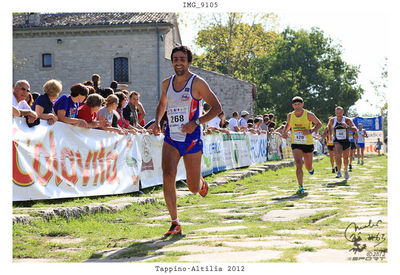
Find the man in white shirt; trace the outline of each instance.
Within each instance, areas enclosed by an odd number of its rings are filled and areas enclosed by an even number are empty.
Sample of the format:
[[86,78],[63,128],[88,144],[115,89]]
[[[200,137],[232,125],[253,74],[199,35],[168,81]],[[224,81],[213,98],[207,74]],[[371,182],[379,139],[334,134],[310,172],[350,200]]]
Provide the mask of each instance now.
[[229,127],[230,131],[239,132],[240,132],[240,130],[238,126],[238,120],[239,116],[238,112],[234,111],[236,112],[233,112],[232,117],[229,121]]
[[249,113],[247,111],[243,110],[241,113],[241,118],[238,123],[238,127],[242,130],[242,129],[246,130],[247,128],[247,122]]
[[28,116],[28,121],[29,123],[33,123],[37,118],[38,117],[36,113],[30,107],[25,100],[27,98],[28,94],[30,91],[30,86],[27,80],[20,80],[18,81],[17,81],[13,89],[13,106],[17,108],[20,112],[21,116]]
[[220,124],[221,118],[220,120],[219,116],[214,117],[212,120],[211,119],[208,123],[208,128],[209,128],[213,129],[211,130],[218,129],[220,128]]
[[225,117],[224,112],[221,112],[218,116],[213,118],[213,119],[208,122],[208,129],[209,129],[213,132],[222,132],[229,133],[229,130],[227,129],[222,129],[223,124],[225,123]]

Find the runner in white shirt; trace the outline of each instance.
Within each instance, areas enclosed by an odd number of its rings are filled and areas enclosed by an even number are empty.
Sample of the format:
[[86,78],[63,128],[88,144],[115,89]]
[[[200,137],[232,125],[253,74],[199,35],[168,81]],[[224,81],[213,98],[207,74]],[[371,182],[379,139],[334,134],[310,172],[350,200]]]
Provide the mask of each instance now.
[[[171,219],[171,226],[164,236],[177,235],[182,235],[181,225],[178,218],[176,186],[176,176],[178,164],[181,158],[183,158],[186,174],[188,188],[193,194],[198,193],[203,197],[207,195],[208,191],[208,185],[201,175],[201,166],[203,146],[201,124],[206,123],[222,112],[221,104],[205,80],[189,71],[192,60],[192,53],[189,48],[182,46],[177,46],[172,50],[171,57],[172,66],[176,74],[164,80],[161,85],[162,91],[161,97],[156,110],[155,123],[153,130],[154,135],[159,135],[161,131],[160,126],[160,122],[166,110],[168,116],[162,152],[163,190],[165,200]],[[211,107],[207,114],[202,115],[200,101],[204,99]]]

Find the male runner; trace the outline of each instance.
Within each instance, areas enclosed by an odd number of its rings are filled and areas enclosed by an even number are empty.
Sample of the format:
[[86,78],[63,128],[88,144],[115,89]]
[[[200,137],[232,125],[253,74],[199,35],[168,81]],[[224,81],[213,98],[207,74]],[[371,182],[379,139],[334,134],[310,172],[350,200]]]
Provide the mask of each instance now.
[[[166,109],[168,117],[162,153],[163,186],[164,196],[172,222],[170,229],[165,234],[165,236],[183,234],[177,213],[176,176],[178,163],[181,157],[183,157],[187,178],[187,183],[189,190],[193,193],[198,193],[204,197],[208,191],[208,186],[201,174],[201,164],[203,143],[201,139],[202,131],[200,125],[209,121],[223,111],[220,102],[210,88],[205,80],[189,71],[192,60],[192,53],[188,47],[184,46],[178,46],[173,49],[171,55],[172,66],[176,74],[162,81],[162,94],[156,110],[154,133],[157,136],[160,132],[160,121]],[[205,114],[201,116],[201,101],[203,98],[212,108]]]
[[[303,109],[304,103],[303,98],[297,96],[292,99],[292,106],[294,111],[288,114],[287,119],[287,123],[283,132],[282,137],[287,138],[287,131],[291,128],[292,151],[296,164],[296,174],[299,188],[296,194],[304,194],[303,179],[303,161],[308,172],[312,175],[314,171],[312,163],[313,159],[313,153],[314,149],[312,132],[317,132],[322,125],[319,119],[311,112]],[[316,124],[312,129],[312,123]]]
[[365,142],[365,138],[369,137],[368,136],[366,130],[362,128],[362,123],[358,123],[358,127],[357,132],[358,137],[356,143],[358,160],[357,164],[360,164],[360,150],[361,152],[361,165],[365,164],[364,163],[364,158]]
[[330,119],[328,124],[329,130],[329,134],[334,136],[335,153],[336,159],[336,163],[338,170],[336,177],[337,178],[343,177],[341,171],[342,165],[342,157],[343,155],[344,171],[344,177],[346,180],[349,179],[348,167],[349,161],[348,156],[349,158],[349,150],[351,146],[349,139],[349,130],[355,131],[357,130],[352,121],[352,120],[344,116],[344,111],[342,107],[339,106],[335,108],[335,112],[336,116]]
[[325,139],[328,151],[330,158],[331,165],[332,169],[332,173],[336,173],[337,171],[337,166],[335,166],[335,161],[334,148],[333,137],[328,134],[329,132],[329,127],[326,127],[323,133],[322,138]]
[[356,150],[356,144],[357,132],[351,131],[349,131],[349,139],[351,147],[350,149],[349,162],[349,172],[352,172],[352,162],[354,158]]

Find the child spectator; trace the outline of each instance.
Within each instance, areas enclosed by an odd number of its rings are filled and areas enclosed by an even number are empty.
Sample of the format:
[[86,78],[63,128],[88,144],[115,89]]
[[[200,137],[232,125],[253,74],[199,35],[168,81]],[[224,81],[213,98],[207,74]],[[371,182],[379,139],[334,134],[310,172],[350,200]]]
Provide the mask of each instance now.
[[118,106],[116,110],[117,114],[118,112],[119,118],[118,125],[122,128],[129,132],[133,134],[136,134],[136,132],[133,126],[130,125],[128,121],[124,118],[122,110],[127,104],[128,103],[128,99],[124,92],[122,91],[123,92],[119,92],[115,93],[119,100]]
[[38,115],[39,119],[47,120],[49,125],[54,124],[58,119],[53,109],[53,102],[57,99],[59,95],[62,91],[62,85],[60,81],[53,79],[51,79],[44,84],[43,88],[44,94],[39,96],[35,102],[33,103],[32,108]]
[[110,95],[105,99],[106,105],[100,109],[97,113],[96,121],[97,119],[97,121],[105,123],[105,126],[100,128],[104,130],[115,132],[119,134],[126,134],[126,133],[123,129],[118,126],[118,120],[114,120],[113,118],[116,117],[120,118],[117,112],[116,114],[116,110],[118,106],[119,100],[117,96],[115,95]]
[[98,94],[95,93],[88,96],[84,104],[78,108],[78,116],[76,116],[80,119],[84,119],[88,124],[88,127],[91,128],[105,127],[106,125],[106,121],[96,121],[97,112],[98,112],[104,102],[104,98],[102,97]]
[[71,92],[69,96],[65,95],[61,96],[55,103],[53,108],[57,116],[59,121],[73,125],[76,125],[82,127],[89,127],[86,121],[82,119],[77,118],[78,112],[79,103],[82,103],[86,98],[88,94],[88,88],[81,83],[77,83],[70,88]]

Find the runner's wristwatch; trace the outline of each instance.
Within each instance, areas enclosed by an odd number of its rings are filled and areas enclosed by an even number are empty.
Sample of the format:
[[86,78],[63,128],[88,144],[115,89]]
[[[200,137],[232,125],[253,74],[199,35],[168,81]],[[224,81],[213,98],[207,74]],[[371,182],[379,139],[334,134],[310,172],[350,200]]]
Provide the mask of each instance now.
[[195,121],[195,123],[198,127],[200,125],[200,121],[198,117]]

